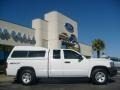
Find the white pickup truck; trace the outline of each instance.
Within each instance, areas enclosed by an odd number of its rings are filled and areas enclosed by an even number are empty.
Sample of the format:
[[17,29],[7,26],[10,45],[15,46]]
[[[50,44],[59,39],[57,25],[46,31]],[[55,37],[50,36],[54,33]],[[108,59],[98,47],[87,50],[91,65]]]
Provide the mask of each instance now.
[[7,67],[6,72],[7,70],[7,75],[16,77],[17,81],[20,81],[22,84],[27,85],[33,84],[36,80],[38,78],[64,77],[86,77],[90,78],[91,81],[96,84],[106,84],[108,81],[108,77],[111,77],[117,74],[117,71],[114,65],[113,61],[112,61],[108,59],[86,59],[84,56],[77,52],[73,50],[67,49],[47,49],[39,47],[29,46],[17,46],[15,47],[14,47],[9,56],[7,62]]

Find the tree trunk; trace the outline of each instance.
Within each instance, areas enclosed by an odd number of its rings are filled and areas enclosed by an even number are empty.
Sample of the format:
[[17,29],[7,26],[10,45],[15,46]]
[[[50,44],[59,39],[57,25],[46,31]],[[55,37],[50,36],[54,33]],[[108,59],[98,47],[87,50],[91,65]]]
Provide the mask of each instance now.
[[76,42],[78,46],[78,52],[81,52],[80,49],[81,51],[80,46],[79,42]]
[[97,58],[100,58],[100,51],[97,51]]

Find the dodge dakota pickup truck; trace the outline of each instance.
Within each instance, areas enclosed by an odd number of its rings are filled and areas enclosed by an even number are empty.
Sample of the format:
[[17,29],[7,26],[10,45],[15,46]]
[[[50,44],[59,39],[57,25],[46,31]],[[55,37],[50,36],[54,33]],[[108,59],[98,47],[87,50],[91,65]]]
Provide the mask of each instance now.
[[114,62],[108,59],[99,58],[94,58],[88,59],[78,52],[70,49],[48,49],[39,47],[31,46],[15,46],[11,52],[7,60],[7,65],[6,72],[7,70],[7,75],[11,76],[16,77],[17,81],[25,85],[30,85],[34,83],[35,83],[36,79],[39,78],[50,78],[55,77],[53,78],[66,77],[86,77],[90,79],[93,83],[98,84],[106,84],[108,81],[109,77],[115,76],[117,74],[117,70],[114,66]]

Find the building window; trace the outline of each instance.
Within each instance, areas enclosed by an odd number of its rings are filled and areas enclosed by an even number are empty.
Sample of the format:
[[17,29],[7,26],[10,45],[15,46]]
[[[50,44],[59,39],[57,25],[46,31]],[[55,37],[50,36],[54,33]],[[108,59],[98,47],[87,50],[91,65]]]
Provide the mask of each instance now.
[[66,49],[67,47],[67,46],[62,44],[61,47],[62,49]]
[[27,55],[28,51],[14,51],[11,57],[14,58],[18,58],[27,57]]
[[60,59],[61,58],[60,55],[60,50],[53,50],[53,59]]
[[1,45],[0,46],[0,64],[2,62],[6,62],[7,59],[9,54],[11,51],[13,47],[14,46]]
[[0,60],[4,60],[4,53],[1,49],[0,52]]
[[29,51],[29,53],[28,57],[45,57],[45,51]]

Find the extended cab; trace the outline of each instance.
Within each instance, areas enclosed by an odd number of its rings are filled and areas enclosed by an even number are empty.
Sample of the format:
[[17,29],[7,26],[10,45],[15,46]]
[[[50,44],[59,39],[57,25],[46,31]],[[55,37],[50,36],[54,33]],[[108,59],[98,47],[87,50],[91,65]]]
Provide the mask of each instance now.
[[7,75],[16,77],[18,81],[20,81],[22,84],[27,85],[33,84],[36,80],[36,78],[61,77],[87,77],[91,79],[93,83],[100,84],[104,84],[108,82],[108,77],[111,77],[117,74],[117,71],[114,65],[113,61],[112,61],[108,59],[100,59],[94,58],[96,59],[90,58],[92,59],[87,59],[82,55],[80,53],[73,50],[67,49],[47,49],[39,47],[29,46],[18,46],[14,47],[9,56],[7,62]]

